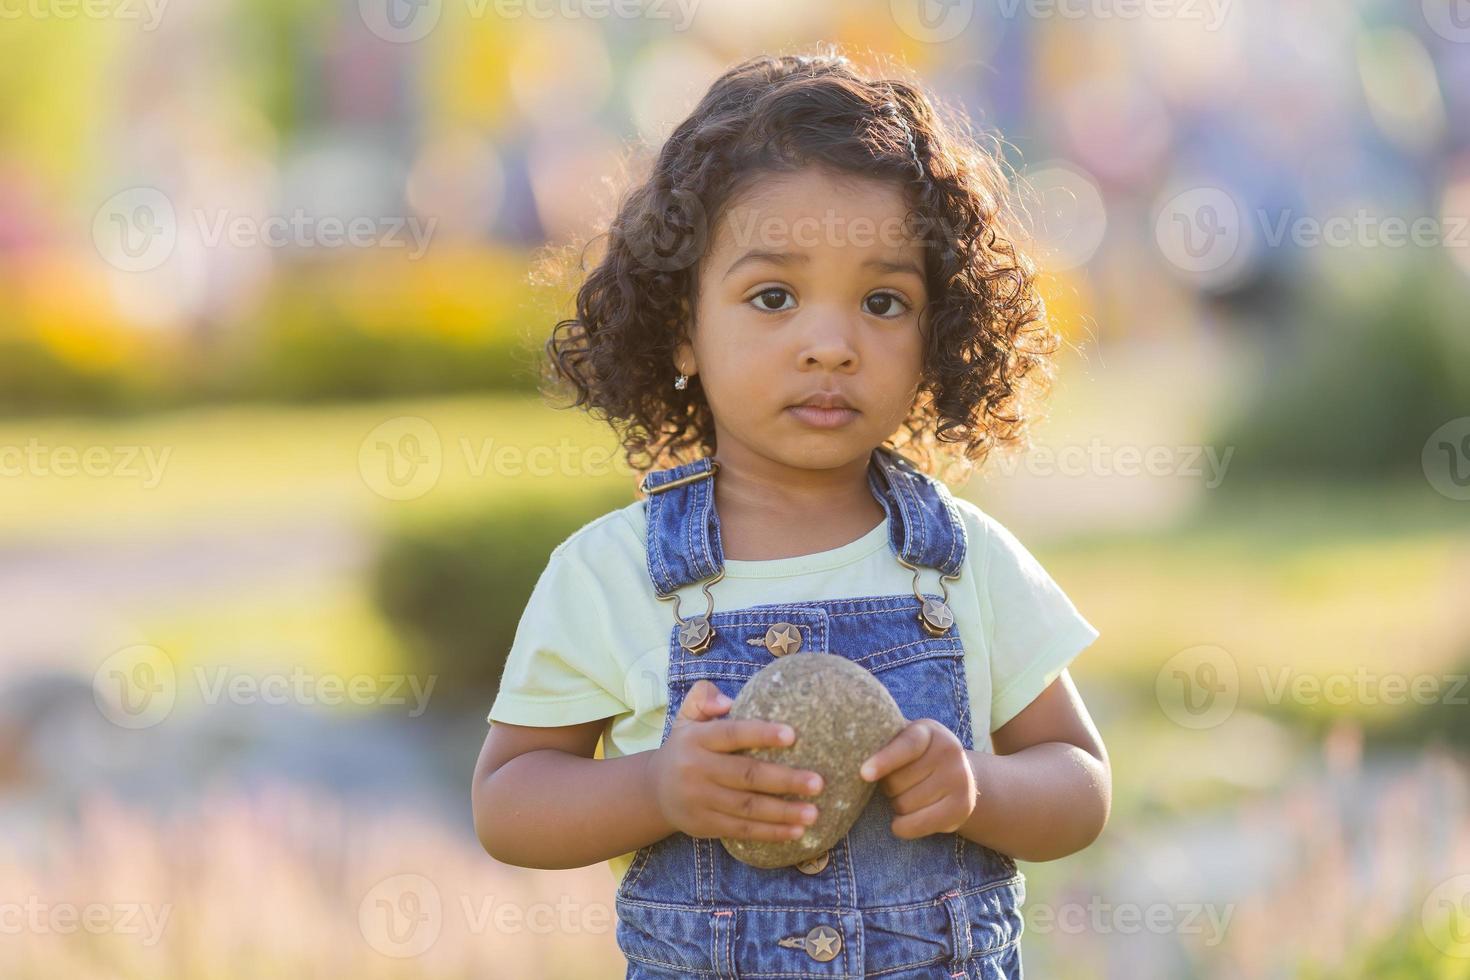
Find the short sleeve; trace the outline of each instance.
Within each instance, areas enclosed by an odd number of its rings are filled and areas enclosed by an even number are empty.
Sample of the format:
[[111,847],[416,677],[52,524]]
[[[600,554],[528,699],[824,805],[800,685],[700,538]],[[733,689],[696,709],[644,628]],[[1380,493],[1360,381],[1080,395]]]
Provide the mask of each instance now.
[[991,621],[990,669],[992,695],[990,729],[993,733],[1024,709],[1059,676],[1075,657],[1101,634],[1080,614],[1066,594],[1024,545],[1000,523],[987,517],[985,548],[985,586]]
[[525,607],[509,650],[498,691],[486,720],[538,727],[564,726],[611,717],[630,710],[620,696],[619,672],[610,648],[608,606],[595,577],[581,562],[562,548],[553,552]]

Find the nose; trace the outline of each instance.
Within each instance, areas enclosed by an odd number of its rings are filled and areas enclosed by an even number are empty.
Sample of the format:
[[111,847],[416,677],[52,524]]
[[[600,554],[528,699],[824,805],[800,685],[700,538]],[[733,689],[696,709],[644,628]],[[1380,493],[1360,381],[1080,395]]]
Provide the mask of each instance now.
[[854,324],[838,310],[812,309],[802,334],[798,366],[805,370],[816,369],[831,371],[851,371],[858,365],[858,354],[853,338]]

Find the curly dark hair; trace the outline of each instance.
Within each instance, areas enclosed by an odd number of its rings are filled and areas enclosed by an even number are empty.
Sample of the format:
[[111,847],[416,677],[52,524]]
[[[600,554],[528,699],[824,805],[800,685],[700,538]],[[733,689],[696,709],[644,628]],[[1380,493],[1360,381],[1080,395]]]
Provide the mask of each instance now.
[[[639,472],[715,453],[715,425],[696,373],[683,391],[671,384],[674,351],[689,329],[698,287],[698,266],[715,223],[727,205],[762,176],[818,165],[833,172],[900,181],[921,230],[928,298],[922,377],[910,416],[885,443],[931,474],[956,461],[973,468],[995,447],[1024,443],[1030,396],[1049,388],[1059,336],[1050,326],[1036,283],[1036,267],[1014,241],[1016,219],[1000,153],[982,148],[960,117],[947,121],[921,87],[902,79],[865,79],[834,46],[824,45],[815,53],[755,56],[726,71],[664,142],[646,179],[624,196],[604,236],[607,250],[577,288],[574,316],[558,322],[545,344],[547,395],[570,386],[577,406],[615,427],[630,465]],[[940,443],[958,445],[959,453],[940,453]],[[577,269],[585,272],[585,245]]]

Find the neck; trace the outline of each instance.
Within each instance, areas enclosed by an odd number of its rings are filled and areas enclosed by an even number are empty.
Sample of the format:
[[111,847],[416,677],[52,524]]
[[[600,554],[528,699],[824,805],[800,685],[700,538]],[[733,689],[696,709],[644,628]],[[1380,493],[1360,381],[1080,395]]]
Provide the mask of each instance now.
[[720,452],[714,457],[721,467],[714,479],[715,506],[719,514],[727,557],[760,559],[804,554],[839,546],[869,531],[887,515],[867,482],[869,455],[828,469],[793,467],[765,458],[739,453]]

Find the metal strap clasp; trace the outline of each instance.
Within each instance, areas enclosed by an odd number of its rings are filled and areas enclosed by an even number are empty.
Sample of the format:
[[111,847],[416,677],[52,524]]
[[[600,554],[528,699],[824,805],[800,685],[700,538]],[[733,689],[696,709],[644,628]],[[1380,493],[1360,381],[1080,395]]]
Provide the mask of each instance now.
[[706,471],[687,475],[653,487],[648,487],[648,480],[653,474],[648,474],[640,481],[639,490],[645,494],[656,494],[683,485],[714,476],[720,465],[717,461],[711,460],[711,468]]

